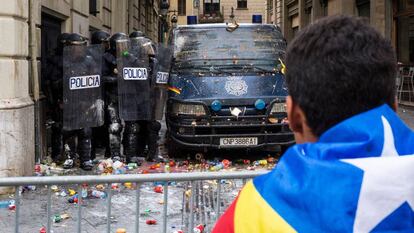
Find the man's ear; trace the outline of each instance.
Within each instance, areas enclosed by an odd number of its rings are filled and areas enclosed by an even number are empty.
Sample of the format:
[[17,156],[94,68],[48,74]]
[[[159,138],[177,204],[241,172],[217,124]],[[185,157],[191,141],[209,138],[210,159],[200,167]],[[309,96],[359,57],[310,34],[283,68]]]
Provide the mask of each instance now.
[[299,107],[292,99],[293,98],[289,95],[286,99],[286,105],[287,113],[289,124],[290,129],[295,133],[303,134],[303,124],[304,118],[302,110]]
[[396,96],[393,104],[392,106],[391,106],[394,111],[397,112],[398,110],[398,99]]
[[312,142],[316,142],[319,138],[313,134],[312,131],[307,124],[306,117],[303,111],[298,104],[294,102],[291,96],[287,96],[286,101],[286,105],[289,124],[290,129],[293,131],[296,143],[301,144],[301,143]]

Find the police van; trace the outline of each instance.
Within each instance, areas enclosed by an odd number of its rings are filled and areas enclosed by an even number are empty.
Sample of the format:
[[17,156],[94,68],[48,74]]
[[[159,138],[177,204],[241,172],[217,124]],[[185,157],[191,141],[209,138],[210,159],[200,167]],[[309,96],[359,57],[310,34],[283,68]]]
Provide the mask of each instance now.
[[169,82],[169,93],[167,103],[166,116],[169,156],[180,155],[183,149],[204,152],[216,149],[246,149],[269,150],[273,151],[290,145],[294,143],[293,133],[288,129],[285,99],[288,94],[282,70],[284,66],[282,60],[285,52],[286,42],[277,26],[262,24],[236,24],[201,24],[178,26],[171,31],[169,44],[173,47],[173,59]]

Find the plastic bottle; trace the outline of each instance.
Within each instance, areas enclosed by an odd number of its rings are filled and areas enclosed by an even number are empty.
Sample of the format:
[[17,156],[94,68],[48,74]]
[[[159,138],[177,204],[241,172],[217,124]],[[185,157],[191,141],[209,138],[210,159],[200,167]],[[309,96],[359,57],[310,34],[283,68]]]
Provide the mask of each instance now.
[[8,208],[11,203],[11,201],[0,201],[0,208]]
[[112,183],[111,185],[111,189],[114,190],[115,190],[119,191],[120,189],[120,185],[117,183]]
[[224,160],[223,159],[221,163],[223,164],[224,168],[229,168],[231,164],[231,162],[229,160],[225,159]]
[[221,163],[218,164],[210,168],[210,170],[214,171],[218,171],[224,168],[224,165]]
[[83,184],[82,186],[81,193],[82,198],[87,198],[88,194],[88,190],[87,189],[88,185],[87,184]]
[[9,210],[15,210],[16,208],[15,202],[16,201],[12,200],[8,202],[10,202],[10,203],[8,207]]
[[166,164],[164,167],[164,171],[165,173],[169,173],[170,171],[170,166]]
[[58,223],[65,219],[68,219],[70,217],[69,214],[57,214],[53,216],[53,221],[54,223]]
[[133,184],[129,182],[125,182],[127,183],[124,183],[125,188],[130,189],[134,188],[133,187]]
[[106,198],[106,196],[107,196],[105,192],[100,191],[96,190],[94,190],[91,192],[91,196],[102,199]]
[[260,165],[264,166],[268,164],[268,161],[265,159],[261,160],[258,161]]
[[53,217],[53,221],[54,223],[58,223],[62,221],[62,217],[58,214],[54,216]]
[[41,169],[41,165],[40,164],[36,164],[35,167],[35,172],[36,176],[43,176],[42,170]]
[[129,170],[132,170],[138,168],[138,164],[136,163],[128,163],[128,165],[127,165]]
[[76,203],[78,199],[78,194],[74,194],[76,195],[71,196],[68,200],[69,203]]
[[127,171],[123,168],[119,168],[115,170],[115,174],[118,175],[127,173],[125,172]]

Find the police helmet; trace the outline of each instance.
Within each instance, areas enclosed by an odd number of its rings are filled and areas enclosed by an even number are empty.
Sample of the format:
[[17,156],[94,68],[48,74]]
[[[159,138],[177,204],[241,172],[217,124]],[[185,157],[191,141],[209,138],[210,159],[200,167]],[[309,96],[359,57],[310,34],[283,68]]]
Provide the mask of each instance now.
[[133,39],[135,38],[139,38],[146,37],[145,34],[141,31],[133,31],[133,32],[129,34],[129,38]]
[[57,52],[55,53],[60,54],[64,53],[63,52],[63,48],[66,43],[67,40],[70,34],[68,33],[61,33],[57,38]]
[[119,39],[120,40],[128,39],[128,36],[124,33],[123,33],[120,32],[116,33],[111,36],[109,42],[110,40],[110,49],[114,54],[116,51],[116,43]]
[[73,33],[69,35],[66,42],[66,45],[86,45],[87,43],[86,39],[82,36],[76,33]]
[[109,40],[110,36],[110,34],[105,31],[99,30],[98,31],[94,31],[91,36],[91,44],[102,44],[104,42]]
[[57,44],[60,45],[64,45],[66,42],[70,34],[71,33],[61,33],[57,38]]

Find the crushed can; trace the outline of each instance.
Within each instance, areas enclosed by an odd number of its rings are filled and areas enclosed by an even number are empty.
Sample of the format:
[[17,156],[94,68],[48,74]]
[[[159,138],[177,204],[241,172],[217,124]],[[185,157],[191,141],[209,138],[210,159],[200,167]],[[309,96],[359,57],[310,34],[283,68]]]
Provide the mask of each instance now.
[[198,225],[193,229],[194,233],[203,233],[205,228],[205,225],[201,224]]
[[41,227],[39,233],[46,233],[47,231],[46,232],[46,227]]
[[159,185],[158,185],[154,187],[154,192],[159,193],[163,193],[163,186]]
[[150,220],[146,220],[146,224],[149,225],[156,225],[157,223],[157,221],[153,219],[148,219]]

